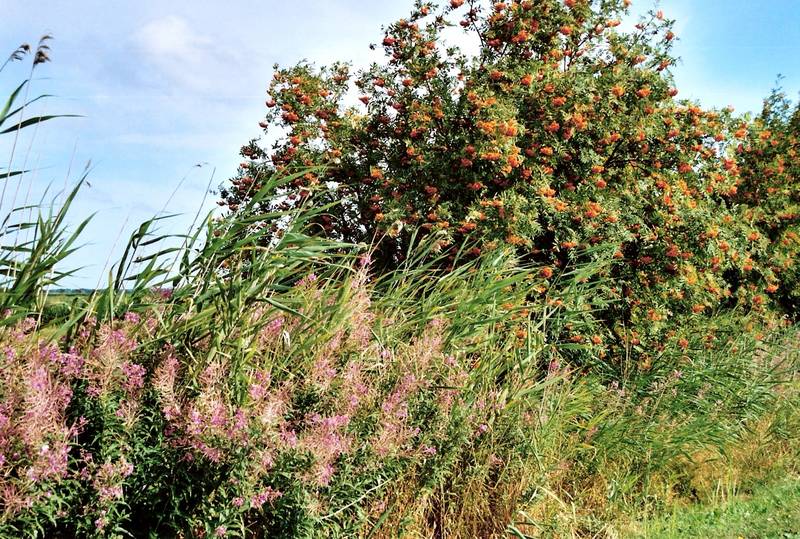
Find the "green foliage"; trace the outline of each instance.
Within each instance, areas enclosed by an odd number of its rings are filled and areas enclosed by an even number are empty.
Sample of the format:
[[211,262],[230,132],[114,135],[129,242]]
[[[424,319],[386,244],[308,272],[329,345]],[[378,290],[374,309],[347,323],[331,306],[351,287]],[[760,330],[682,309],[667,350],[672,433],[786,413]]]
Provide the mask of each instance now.
[[[795,315],[800,311],[800,284],[797,261],[800,250],[800,135],[800,104],[793,106],[781,89],[776,89],[764,102],[763,112],[750,124],[739,127],[744,133],[743,139],[737,147],[737,164],[742,172],[742,180],[735,200],[740,206],[741,219],[759,231],[764,237],[754,255],[754,265],[766,268],[765,273],[769,282],[767,292],[774,295],[786,311]],[[746,273],[741,284],[752,287],[754,283],[751,274]]]
[[[561,273],[558,285],[539,291],[549,281],[506,251],[495,250],[444,271],[432,237],[418,243],[397,270],[371,278],[368,250],[305,235],[318,210],[294,211],[280,240],[264,246],[264,231],[250,226],[264,217],[247,212],[204,223],[205,236],[193,232],[174,272],[161,272],[175,261],[174,251],[165,252],[153,266],[132,276],[125,294],[111,288],[85,301],[84,312],[104,315],[66,323],[57,347],[43,343],[32,319],[5,328],[1,339],[9,353],[2,379],[5,425],[4,445],[4,535],[43,535],[223,533],[230,536],[343,537],[438,528],[459,537],[500,536],[508,526],[524,527],[517,513],[554,489],[577,496],[584,482],[604,476],[610,483],[609,503],[643,508],[635,500],[658,500],[654,478],[665,473],[681,484],[683,459],[699,451],[724,452],[774,407],[773,389],[796,364],[753,360],[760,345],[751,334],[732,331],[741,321],[717,317],[711,323],[726,347],[705,349],[701,338],[686,351],[673,347],[664,353],[690,355],[680,372],[652,368],[650,378],[623,385],[608,383],[600,361],[581,372],[569,367],[568,356],[581,347],[589,358],[604,353],[601,345],[560,341],[563,328],[583,325],[586,301],[595,295],[604,263],[580,264]],[[167,279],[179,286],[163,293],[143,283],[163,284]]]
[[750,496],[737,498],[716,507],[685,509],[644,525],[645,532],[634,536],[653,538],[715,537],[732,539],[742,537],[788,539],[800,536],[800,486],[794,480],[773,486],[763,487]]

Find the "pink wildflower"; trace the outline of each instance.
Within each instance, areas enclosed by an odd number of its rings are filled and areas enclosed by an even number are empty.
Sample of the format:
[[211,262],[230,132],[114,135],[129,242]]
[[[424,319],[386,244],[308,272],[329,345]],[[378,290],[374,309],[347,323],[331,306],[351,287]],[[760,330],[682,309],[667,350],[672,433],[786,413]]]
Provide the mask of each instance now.
[[268,503],[272,504],[276,500],[280,498],[284,494],[278,490],[272,489],[272,487],[265,487],[267,488],[252,497],[250,501],[251,505],[255,508],[260,508],[264,503]]
[[312,273],[300,279],[297,284],[300,287],[306,286],[315,283],[318,279],[317,275],[314,273]]
[[368,267],[371,263],[372,261],[371,254],[367,253],[359,257],[358,262],[359,267]]
[[144,387],[144,380],[146,373],[144,366],[128,361],[124,361],[121,366],[121,370],[124,377],[123,383],[123,387],[129,394],[133,394]]
[[312,367],[311,377],[311,381],[323,391],[327,390],[330,386],[337,374],[337,370],[332,366],[330,357],[326,354],[323,353],[321,357],[317,358]]

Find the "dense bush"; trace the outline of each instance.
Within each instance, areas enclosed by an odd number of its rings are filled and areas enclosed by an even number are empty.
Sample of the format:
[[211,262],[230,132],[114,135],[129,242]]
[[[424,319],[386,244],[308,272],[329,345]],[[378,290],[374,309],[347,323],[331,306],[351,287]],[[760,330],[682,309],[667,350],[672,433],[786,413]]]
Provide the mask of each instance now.
[[47,324],[60,321],[67,319],[71,312],[70,304],[59,302],[57,303],[48,303],[42,308],[40,322],[43,324]]

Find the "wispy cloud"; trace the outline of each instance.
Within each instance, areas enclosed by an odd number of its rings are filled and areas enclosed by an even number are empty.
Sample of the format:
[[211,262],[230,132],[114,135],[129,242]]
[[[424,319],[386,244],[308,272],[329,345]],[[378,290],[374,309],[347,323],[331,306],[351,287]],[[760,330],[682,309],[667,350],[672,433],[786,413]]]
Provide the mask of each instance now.
[[133,38],[144,63],[157,71],[152,74],[151,80],[155,80],[159,85],[172,91],[194,94],[207,94],[219,89],[224,85],[230,87],[230,76],[238,72],[241,77],[240,66],[234,51],[228,50],[222,39],[212,39],[208,34],[202,33],[198,26],[190,24],[186,19],[173,15],[170,15],[150,21],[135,32]]

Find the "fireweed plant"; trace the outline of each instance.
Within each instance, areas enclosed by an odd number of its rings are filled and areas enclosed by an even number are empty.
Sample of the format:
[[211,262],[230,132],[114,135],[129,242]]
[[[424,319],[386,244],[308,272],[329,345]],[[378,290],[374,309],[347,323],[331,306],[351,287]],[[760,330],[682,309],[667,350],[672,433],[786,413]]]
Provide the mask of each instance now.
[[[448,10],[469,9],[466,27],[476,27],[487,41],[483,68],[492,88],[474,85],[478,101],[463,97],[495,127],[449,126],[445,140],[475,139],[475,156],[457,156],[460,168],[482,167],[487,186],[469,187],[463,199],[448,198],[445,169],[425,166],[436,161],[435,130],[405,140],[397,161],[367,162],[354,134],[342,134],[341,163],[303,160],[304,168],[249,162],[239,200],[222,216],[209,215],[181,237],[159,235],[159,217],[144,223],[132,234],[104,289],[73,302],[65,314],[51,321],[42,316],[47,288],[71,272],[61,270],[84,225],[68,230],[66,214],[81,182],[61,204],[32,208],[38,219],[20,219],[27,211],[10,210],[4,224],[2,311],[0,343],[0,537],[514,537],[615,534],[629,521],[683,501],[703,501],[725,480],[741,487],[773,474],[798,473],[797,348],[785,313],[797,303],[792,284],[796,215],[797,115],[778,93],[770,98],[760,118],[738,118],[736,141],[709,150],[698,131],[731,117],[664,104],[665,82],[631,60],[595,72],[598,86],[629,77],[606,114],[574,109],[581,85],[560,77],[597,55],[578,55],[582,25],[612,39],[613,55],[630,54],[647,39],[615,35],[600,19],[622,8],[615,2],[576,2],[540,2],[538,27],[525,18],[535,3],[500,3],[481,13],[476,3],[454,1]],[[611,199],[626,227],[659,215],[664,219],[625,233],[622,251],[583,237],[595,218],[570,213],[580,194],[616,183]],[[368,191],[370,204],[399,203],[347,231],[334,229],[363,208],[351,192],[332,192],[306,183],[350,186],[335,165],[364,167],[368,190],[402,177],[400,199]],[[644,137],[655,153],[643,162],[629,152],[649,153],[626,137],[600,145],[593,122],[646,118],[658,111]],[[533,118],[546,118],[562,142],[540,140],[530,118],[524,132],[536,153],[553,161],[513,165],[514,145],[523,130],[512,117],[522,102]],[[431,8],[420,3],[414,19],[393,27],[383,43],[398,59],[431,57],[412,47]],[[682,184],[677,174],[705,182],[702,160],[722,157],[741,176],[720,178],[726,196]],[[649,301],[687,301],[666,289],[680,282],[709,294],[703,309],[640,312]],[[553,31],[547,49],[537,45],[527,52],[540,63],[529,80],[509,58],[500,77],[493,74],[504,53]],[[516,76],[543,93],[571,111],[551,119],[534,96],[517,103],[502,93]],[[675,151],[697,136],[696,160],[676,174],[661,125],[680,125]],[[435,100],[416,101],[410,89],[397,113],[414,112],[418,130],[439,120]],[[550,225],[516,215],[514,201],[567,212]],[[608,147],[617,148],[589,187],[577,184],[580,169]],[[329,96],[327,88],[279,75],[278,84],[295,84],[298,104]],[[678,243],[672,268],[642,261],[666,239]],[[509,240],[507,228],[527,223],[552,239]],[[441,201],[436,216],[404,220],[399,211]],[[552,67],[554,46],[573,39],[561,69]],[[423,65],[399,84],[409,89],[435,66]],[[708,276],[705,255],[720,256],[721,275]],[[368,118],[314,116],[364,127]],[[552,191],[540,193],[546,166],[553,168]],[[515,180],[528,167],[536,195]],[[693,237],[681,226],[695,202]],[[772,292],[762,288],[764,275],[783,278]],[[304,109],[280,103],[287,122]],[[650,184],[658,160],[666,187]],[[707,287],[725,282],[731,293],[717,297]],[[777,253],[775,267],[762,265],[767,253]],[[483,238],[470,222],[498,233]],[[656,12],[652,31],[668,31]],[[506,176],[494,174],[498,162],[511,167]],[[426,79],[437,86],[442,67]],[[16,132],[35,122],[17,119]],[[774,293],[779,301],[750,301]],[[454,236],[449,219],[465,231]],[[362,223],[395,223],[385,229]],[[748,256],[754,268],[738,268]]]

